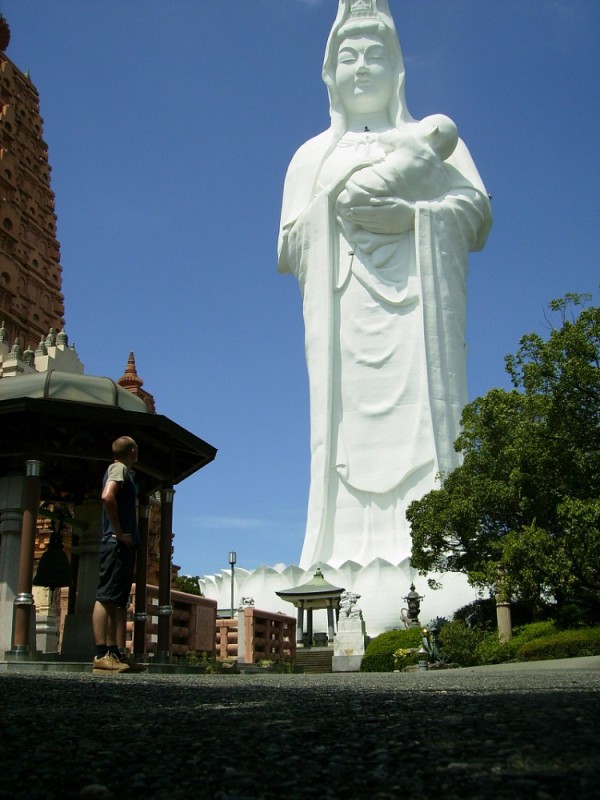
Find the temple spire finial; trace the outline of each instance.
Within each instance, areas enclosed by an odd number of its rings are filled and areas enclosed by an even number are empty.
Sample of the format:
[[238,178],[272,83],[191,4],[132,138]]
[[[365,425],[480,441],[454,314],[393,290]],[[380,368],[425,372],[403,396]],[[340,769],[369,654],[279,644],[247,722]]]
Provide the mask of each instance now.
[[128,391],[144,400],[148,408],[151,413],[156,413],[155,403],[153,396],[142,388],[144,382],[139,376],[137,372],[134,354],[132,350],[129,355],[127,366],[123,375],[117,380],[117,384],[121,386]]
[[135,362],[134,352],[132,350],[129,354],[127,366],[124,375],[119,380],[120,385],[130,390],[133,388],[140,388],[143,384],[143,380],[138,375]]

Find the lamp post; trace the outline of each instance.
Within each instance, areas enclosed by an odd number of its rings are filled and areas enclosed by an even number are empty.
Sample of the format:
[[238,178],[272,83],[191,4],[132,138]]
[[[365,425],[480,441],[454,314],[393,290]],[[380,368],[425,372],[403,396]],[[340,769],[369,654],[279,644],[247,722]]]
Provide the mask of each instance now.
[[229,563],[231,567],[231,617],[233,620],[234,614],[234,569],[236,561],[236,551],[229,551]]

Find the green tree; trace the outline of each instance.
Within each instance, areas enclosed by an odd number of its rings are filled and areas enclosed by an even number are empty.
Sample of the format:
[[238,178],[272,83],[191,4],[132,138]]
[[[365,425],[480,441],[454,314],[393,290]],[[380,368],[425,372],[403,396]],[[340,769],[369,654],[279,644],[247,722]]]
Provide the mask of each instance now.
[[175,589],[190,594],[198,595],[202,596],[202,592],[200,586],[200,580],[198,576],[180,575],[175,578],[173,583]]
[[457,571],[466,573],[474,585],[525,599],[535,604],[542,600],[573,601],[597,608],[600,602],[600,307],[584,307],[590,297],[571,294],[550,304],[551,315],[559,315],[560,325],[552,328],[547,340],[534,333],[522,337],[517,354],[506,357],[506,367],[515,388],[509,391],[494,389],[464,408],[461,433],[454,446],[463,456],[463,464],[443,479],[442,486],[411,505],[406,514],[413,528],[412,564],[421,571]]

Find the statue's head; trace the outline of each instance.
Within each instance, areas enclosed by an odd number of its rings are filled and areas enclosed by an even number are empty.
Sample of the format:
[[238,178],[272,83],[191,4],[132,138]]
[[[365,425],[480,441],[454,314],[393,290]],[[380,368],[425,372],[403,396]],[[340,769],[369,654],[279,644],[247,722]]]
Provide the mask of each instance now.
[[[411,117],[406,108],[404,90],[404,65],[395,26],[389,11],[388,0],[340,0],[338,12],[327,43],[323,69],[323,77],[328,89],[330,100],[330,111],[334,130],[340,135],[346,130],[346,116],[350,104],[358,104],[352,110],[378,111],[387,106],[390,122],[395,125],[403,121],[410,121]],[[359,87],[352,93],[348,76],[353,55],[359,52],[373,59],[373,83],[361,92]]]

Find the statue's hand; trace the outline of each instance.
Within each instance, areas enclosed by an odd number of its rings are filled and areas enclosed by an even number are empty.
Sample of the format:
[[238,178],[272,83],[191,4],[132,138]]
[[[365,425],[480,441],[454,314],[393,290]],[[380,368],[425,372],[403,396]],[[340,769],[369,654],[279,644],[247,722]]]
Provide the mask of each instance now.
[[389,234],[402,234],[414,228],[415,211],[414,205],[400,198],[371,198],[369,206],[359,206],[351,208],[347,213],[347,217],[351,222],[372,233]]

